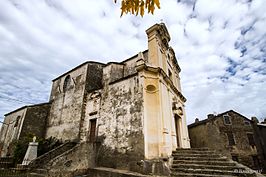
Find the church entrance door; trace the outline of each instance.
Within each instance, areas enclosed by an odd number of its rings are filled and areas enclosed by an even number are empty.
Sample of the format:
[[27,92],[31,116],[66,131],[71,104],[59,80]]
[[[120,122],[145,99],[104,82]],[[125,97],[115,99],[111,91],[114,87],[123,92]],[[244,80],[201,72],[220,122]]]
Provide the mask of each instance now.
[[179,127],[180,121],[180,117],[176,114],[175,114],[174,118],[175,120],[176,137],[177,147],[178,149],[180,146],[180,134],[179,136],[180,132],[179,134],[180,128],[179,129],[180,125]]

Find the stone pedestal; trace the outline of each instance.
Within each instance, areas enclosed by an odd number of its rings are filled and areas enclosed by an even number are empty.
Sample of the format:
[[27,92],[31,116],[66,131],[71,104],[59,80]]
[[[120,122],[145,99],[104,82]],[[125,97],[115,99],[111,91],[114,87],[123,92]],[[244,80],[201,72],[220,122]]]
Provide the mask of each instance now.
[[22,163],[22,165],[27,165],[33,160],[36,158],[37,158],[37,154],[38,144],[37,142],[30,142],[26,153],[24,159]]

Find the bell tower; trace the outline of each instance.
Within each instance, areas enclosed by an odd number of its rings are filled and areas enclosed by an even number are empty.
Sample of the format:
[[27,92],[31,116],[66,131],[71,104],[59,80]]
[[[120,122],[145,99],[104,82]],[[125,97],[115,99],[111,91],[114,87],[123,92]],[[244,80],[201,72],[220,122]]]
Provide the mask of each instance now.
[[166,65],[167,55],[169,47],[170,36],[166,27],[164,23],[159,23],[161,24],[156,24],[154,25],[148,29],[146,31],[148,38],[148,43],[149,57],[148,55],[149,61],[147,62],[153,66],[156,66],[162,68],[165,72],[166,70]]
[[169,46],[170,36],[164,23],[156,24],[146,30],[148,41],[148,57],[144,60],[140,54],[136,69],[139,71],[143,87],[144,111],[144,130],[145,152],[145,158],[148,159],[169,158],[174,150],[177,148],[189,148],[190,146],[188,135],[184,105],[186,99],[182,94],[179,80],[179,74],[181,70],[176,59],[174,50]]

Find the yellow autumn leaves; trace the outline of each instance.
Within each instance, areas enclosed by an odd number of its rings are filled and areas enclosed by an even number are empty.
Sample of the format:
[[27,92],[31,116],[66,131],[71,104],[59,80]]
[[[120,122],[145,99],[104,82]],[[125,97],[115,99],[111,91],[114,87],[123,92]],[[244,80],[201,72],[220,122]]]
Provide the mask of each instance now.
[[[121,17],[125,12],[125,14],[130,13],[135,15],[139,15],[143,16],[146,8],[148,11],[148,13],[152,13],[153,14],[156,7],[160,9],[160,4],[159,0],[121,0]],[[114,0],[115,4],[117,1],[118,0]]]

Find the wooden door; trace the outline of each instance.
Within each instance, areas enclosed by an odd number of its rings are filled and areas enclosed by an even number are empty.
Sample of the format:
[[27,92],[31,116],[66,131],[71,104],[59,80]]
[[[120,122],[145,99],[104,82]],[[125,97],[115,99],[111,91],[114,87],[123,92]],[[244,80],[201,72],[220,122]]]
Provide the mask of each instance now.
[[89,141],[91,142],[95,142],[96,128],[96,119],[92,119],[91,121],[90,119],[90,132]]

